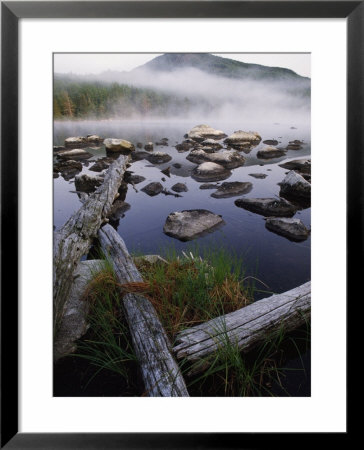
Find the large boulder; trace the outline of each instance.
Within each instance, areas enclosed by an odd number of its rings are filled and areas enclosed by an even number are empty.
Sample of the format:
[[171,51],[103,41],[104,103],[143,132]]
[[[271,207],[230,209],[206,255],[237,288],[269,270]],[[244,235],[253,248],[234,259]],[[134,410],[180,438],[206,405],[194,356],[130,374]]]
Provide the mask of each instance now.
[[217,181],[227,179],[231,174],[230,170],[227,169],[220,165],[213,162],[206,162],[201,164],[192,171],[192,177],[197,181],[206,182],[213,181]]
[[309,235],[309,231],[300,219],[294,218],[277,218],[271,217],[266,219],[265,227],[271,231],[295,241],[299,241],[306,240]]
[[298,159],[289,161],[281,164],[279,164],[279,166],[286,169],[293,170],[306,174],[310,174],[311,172],[311,159],[301,158],[303,159]]
[[88,159],[92,157],[92,154],[83,149],[81,149],[77,148],[77,149],[61,151],[57,153],[57,158],[60,159],[73,159],[71,160],[80,159]]
[[237,130],[231,135],[226,138],[224,142],[234,148],[239,150],[248,148],[252,146],[256,145],[261,141],[261,137],[258,132],[252,131],[246,132],[241,130]]
[[294,215],[297,211],[297,207],[288,201],[282,198],[279,199],[275,198],[243,198],[235,200],[235,205],[242,208],[252,212],[266,216],[290,217]]
[[157,182],[151,182],[143,188],[141,190],[150,196],[155,196],[159,194],[163,191],[163,187],[161,183]]
[[80,136],[76,137],[70,137],[64,140],[65,147],[71,148],[78,147],[87,146],[88,144],[87,138],[85,137]]
[[172,158],[171,156],[166,153],[160,152],[155,152],[151,154],[149,154],[146,158],[147,160],[153,164],[162,164],[171,160]]
[[97,175],[80,174],[81,175],[76,175],[75,180],[75,187],[77,191],[89,193],[94,192],[96,188],[102,184],[103,180],[103,178]]
[[310,200],[311,194],[311,184],[307,181],[299,174],[293,170],[290,170],[286,176],[280,184],[280,195],[290,198],[297,199]]
[[204,162],[213,162],[222,166],[228,169],[232,169],[244,165],[245,160],[239,153],[235,152],[227,151],[223,151],[216,153],[207,153],[203,150],[192,150],[186,158],[186,159],[197,164],[201,164]]
[[286,150],[271,146],[268,146],[257,152],[257,157],[263,159],[268,159],[280,157],[285,155],[286,154]]
[[210,126],[205,124],[201,124],[201,125],[196,126],[190,130],[187,134],[187,137],[194,140],[198,142],[202,142],[207,139],[219,140],[222,139],[227,136],[223,131],[214,129]]
[[126,140],[122,139],[108,138],[103,141],[107,151],[112,152],[130,153],[134,151],[135,149],[134,145],[130,142]]
[[206,232],[214,231],[218,226],[224,224],[222,217],[204,209],[197,209],[195,210],[186,210],[179,212],[172,212],[167,218],[163,229],[164,233],[182,241],[186,241],[194,239],[200,236]]
[[252,187],[252,183],[248,182],[224,182],[219,187],[216,192],[212,193],[210,197],[219,198],[228,198],[240,195],[245,194],[251,191]]

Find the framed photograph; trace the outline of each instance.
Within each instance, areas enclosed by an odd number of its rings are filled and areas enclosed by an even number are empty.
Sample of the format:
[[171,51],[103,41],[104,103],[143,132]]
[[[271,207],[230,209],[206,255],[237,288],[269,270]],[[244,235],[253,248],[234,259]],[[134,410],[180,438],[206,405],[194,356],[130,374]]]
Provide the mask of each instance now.
[[115,2],[2,2],[2,152],[1,157],[2,253],[2,375],[1,446],[7,448],[190,448],[224,448],[261,445],[267,438],[309,439],[311,433],[335,433],[348,437],[347,384],[347,302],[361,272],[362,216],[363,30],[364,8],[361,2],[277,2],[119,1]]

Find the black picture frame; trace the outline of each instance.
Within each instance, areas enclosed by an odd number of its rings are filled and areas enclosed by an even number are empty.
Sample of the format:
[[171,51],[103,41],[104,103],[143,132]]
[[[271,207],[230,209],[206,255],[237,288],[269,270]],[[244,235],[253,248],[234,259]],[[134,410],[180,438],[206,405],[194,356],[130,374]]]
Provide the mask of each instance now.
[[[347,304],[363,274],[363,178],[364,132],[364,6],[362,1],[197,1],[125,1],[109,2],[105,1],[35,2],[10,1],[1,3],[1,86],[2,94],[1,117],[1,303],[1,448],[18,449],[106,449],[113,448],[128,449],[237,448],[261,448],[264,442],[281,440],[280,434],[232,433],[86,433],[79,434],[18,433],[18,281],[18,119],[18,21],[22,18],[242,18],[347,18],[347,176]],[[285,445],[296,445],[297,437],[294,433],[285,436]],[[348,432],[335,435],[336,444],[348,437],[350,413],[348,409]],[[323,434],[315,435],[315,444],[328,437]],[[310,437],[308,433],[300,437],[300,445],[304,444]]]

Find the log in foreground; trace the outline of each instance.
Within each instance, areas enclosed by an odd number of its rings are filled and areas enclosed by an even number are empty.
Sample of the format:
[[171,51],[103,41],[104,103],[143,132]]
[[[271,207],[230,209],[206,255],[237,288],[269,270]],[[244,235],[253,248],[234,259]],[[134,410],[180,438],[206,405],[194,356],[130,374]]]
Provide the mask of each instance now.
[[[178,366],[171,353],[171,345],[154,308],[147,298],[142,295],[131,293],[126,293],[123,298],[123,306],[131,335],[135,352],[139,362],[146,390],[149,396],[158,397],[174,397],[189,396],[185,383]],[[142,278],[135,265],[123,241],[117,232],[109,225],[105,225],[99,232],[99,239],[104,252],[112,261],[116,276],[120,284],[131,282],[143,282]]]
[[54,333],[56,334],[60,326],[69,296],[73,280],[73,273],[77,266],[82,256],[87,253],[101,225],[110,212],[112,204],[118,192],[118,190],[122,182],[129,156],[120,155],[109,168],[105,176],[103,184],[92,194],[89,196],[81,207],[63,226],[60,230],[54,233],[54,249],[53,254],[54,260],[53,283],[53,301]]
[[239,310],[216,318],[202,324],[182,331],[176,336],[176,344],[173,350],[178,359],[186,358],[192,364],[189,374],[197,373],[209,366],[209,358],[219,349],[228,344],[237,345],[240,350],[245,353],[249,351],[259,343],[282,328],[286,331],[292,331],[306,322],[310,318],[311,300],[311,281],[284,293],[275,295],[258,301]]

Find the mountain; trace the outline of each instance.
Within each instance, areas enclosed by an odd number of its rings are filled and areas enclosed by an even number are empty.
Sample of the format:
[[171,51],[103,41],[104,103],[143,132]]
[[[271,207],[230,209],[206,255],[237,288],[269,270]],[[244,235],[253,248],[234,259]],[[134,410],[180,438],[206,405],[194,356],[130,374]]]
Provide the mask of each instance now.
[[305,80],[309,81],[309,78],[303,77],[289,69],[278,67],[272,67],[255,64],[246,63],[206,53],[166,53],[131,71],[136,72],[148,70],[158,72],[170,72],[179,71],[183,69],[193,68],[212,75],[228,78],[258,80],[277,80],[281,81],[283,80],[292,81]]

